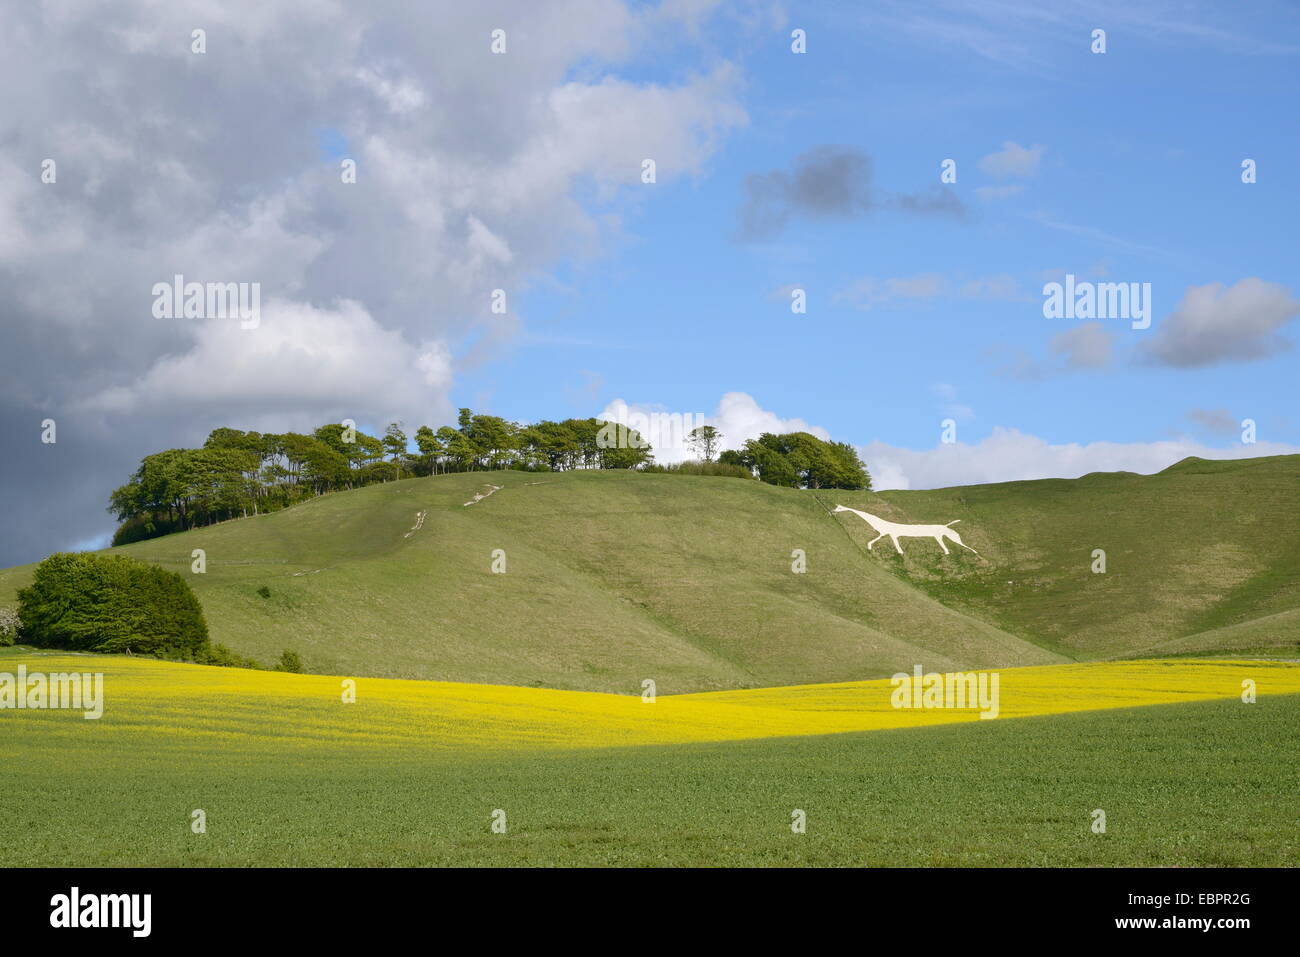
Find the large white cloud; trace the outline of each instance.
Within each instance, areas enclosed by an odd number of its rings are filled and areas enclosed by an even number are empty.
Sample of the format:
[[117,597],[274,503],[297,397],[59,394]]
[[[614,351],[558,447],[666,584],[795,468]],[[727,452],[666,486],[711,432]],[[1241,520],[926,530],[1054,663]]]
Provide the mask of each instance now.
[[[451,378],[451,358],[445,342],[409,343],[402,332],[382,328],[358,302],[345,301],[327,310],[285,300],[264,303],[258,325],[246,329],[239,319],[162,319],[156,321],[194,324],[196,340],[192,348],[182,354],[162,357],[143,375],[130,384],[113,386],[78,403],[76,413],[135,417],[158,403],[180,415],[216,407],[245,427],[283,431],[349,418],[369,417],[381,422],[406,416],[410,425],[446,421],[453,413],[444,395]],[[423,413],[416,423],[409,417]]]
[[[9,93],[0,139],[0,293],[23,308],[21,320],[60,327],[83,347],[58,356],[68,398],[102,390],[104,369],[132,382],[161,355],[173,354],[187,329],[160,331],[147,314],[148,289],[177,272],[201,281],[259,281],[266,296],[317,303],[354,298],[380,326],[451,339],[488,320],[489,293],[499,287],[514,295],[566,257],[600,249],[618,218],[591,206],[654,195],[638,187],[642,159],[654,158],[660,180],[699,170],[727,131],[747,120],[736,99],[741,79],[732,65],[702,53],[702,67],[680,78],[620,77],[621,61],[657,44],[663,31],[694,25],[709,8],[696,2],[640,9],[616,0],[559,0],[548,4],[477,3],[343,5],[288,2],[235,12],[184,0],[162,6],[139,0],[118,5],[108,29],[90,9],[16,10],[0,39],[0,78]],[[20,357],[14,379],[48,377],[49,343],[19,336],[0,343]],[[498,27],[508,32],[508,53],[492,55],[489,34]],[[343,157],[357,161],[356,183],[343,183],[339,166]],[[40,183],[42,157],[57,162],[57,182]],[[193,29],[206,29],[206,53],[191,52]],[[341,157],[320,152],[327,133]],[[96,379],[81,373],[93,361]]]
[[[446,407],[459,362],[480,362],[525,327],[520,293],[551,271],[620,242],[623,217],[657,195],[639,182],[642,159],[655,159],[659,184],[701,170],[727,133],[747,120],[738,98],[744,80],[699,30],[711,14],[742,30],[750,9],[714,12],[706,0],[680,0],[654,7],[622,0],[376,2],[357,5],[305,0],[219,6],[203,0],[123,0],[108,14],[93,4],[10,5],[0,35],[0,83],[7,92],[0,127],[0,353],[7,362],[0,383],[0,457],[18,465],[0,474],[0,495],[27,502],[34,487],[49,493],[15,517],[0,545],[0,565],[32,558],[104,524],[103,491],[120,483],[143,453],[199,441],[214,426],[307,427],[319,415],[426,421]],[[259,283],[266,315],[259,330],[152,318],[151,289],[180,273],[189,281]],[[60,445],[32,456],[30,424],[48,415],[60,420]],[[509,315],[490,314],[492,290],[507,290]],[[494,29],[506,30],[507,53],[490,51]],[[57,163],[57,181],[41,183],[41,160]],[[191,52],[193,30],[206,30],[206,53]],[[356,161],[356,183],[342,181],[342,160]],[[671,44],[673,61],[656,59]]]
[[697,457],[685,443],[685,433],[700,425],[712,425],[722,433],[721,448],[738,449],[748,440],[757,438],[765,432],[777,434],[804,431],[825,439],[831,438],[826,430],[798,418],[785,418],[761,407],[751,395],[737,391],[724,394],[711,414],[697,411],[670,410],[659,404],[630,404],[622,399],[616,399],[607,405],[596,418],[628,424],[643,431],[643,435],[653,448],[656,461],[665,464],[678,462]]

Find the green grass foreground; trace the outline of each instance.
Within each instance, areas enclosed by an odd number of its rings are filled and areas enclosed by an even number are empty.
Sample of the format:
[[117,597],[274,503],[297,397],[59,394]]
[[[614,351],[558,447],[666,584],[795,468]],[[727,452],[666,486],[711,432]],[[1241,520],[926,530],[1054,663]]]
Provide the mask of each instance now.
[[[46,747],[39,725],[20,726],[0,744],[0,791],[9,796],[0,823],[0,866],[828,865],[833,866],[1293,866],[1300,851],[1300,773],[1293,744],[1300,736],[1300,695],[1262,697],[1257,704],[1217,701],[926,728],[759,741],[508,755],[423,755],[402,761],[340,746],[327,759],[263,750],[254,755],[194,743],[185,754],[145,733],[110,752],[86,746]],[[506,810],[508,833],[492,834],[489,819],[495,808]],[[191,833],[191,811],[207,811],[207,834]],[[807,833],[791,833],[791,810],[807,812]],[[1106,811],[1107,833],[1091,833],[1092,810]]]

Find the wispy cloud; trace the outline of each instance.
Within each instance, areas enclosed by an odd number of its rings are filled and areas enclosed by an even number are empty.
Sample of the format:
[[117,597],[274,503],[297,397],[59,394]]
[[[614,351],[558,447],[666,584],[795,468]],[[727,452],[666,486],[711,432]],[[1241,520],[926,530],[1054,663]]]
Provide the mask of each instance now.
[[1116,236],[1095,227],[1059,222],[1041,215],[1030,216],[1031,220],[1047,228],[1065,232],[1131,252],[1162,256],[1171,255],[1167,250],[1146,244],[1136,242]]
[[941,46],[957,49],[1017,71],[1044,76],[1061,75],[1059,51],[1066,48],[1086,49],[1091,30],[1100,27],[1112,34],[1138,36],[1145,42],[1197,49],[1212,48],[1227,53],[1246,56],[1286,56],[1300,53],[1300,45],[1250,33],[1250,24],[1267,22],[1265,16],[1246,16],[1239,6],[1212,3],[1159,0],[1138,4],[1116,0],[1066,0],[1052,4],[1023,0],[938,0],[923,5],[911,0],[878,0],[858,13],[862,23],[876,30],[885,30],[926,47]]
[[867,276],[856,280],[832,298],[838,303],[846,303],[864,311],[888,303],[917,302],[936,299],[957,299],[995,301],[1028,301],[1032,298],[1022,292],[1017,281],[1012,275],[1001,274],[962,280],[935,273],[926,273],[912,276],[884,278]]

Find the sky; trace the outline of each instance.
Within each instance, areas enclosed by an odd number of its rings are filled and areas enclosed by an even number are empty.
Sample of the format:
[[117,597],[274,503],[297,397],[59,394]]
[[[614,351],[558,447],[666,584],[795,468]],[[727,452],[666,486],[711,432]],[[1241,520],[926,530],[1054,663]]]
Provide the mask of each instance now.
[[[656,413],[717,425],[730,448],[765,431],[807,430],[858,446],[877,488],[921,488],[1121,470],[1153,473],[1189,455],[1232,457],[1300,452],[1297,374],[1300,10],[1292,3],[753,2],[579,0],[529,3],[125,2],[107,8],[65,3],[11,5],[0,44],[0,338],[1,566],[37,560],[55,549],[102,546],[113,529],[107,498],[147,453],[197,445],[218,425],[281,432],[352,418],[364,428],[451,424],[462,405],[517,421]],[[257,284],[259,321],[157,317],[155,286],[179,275],[196,282]],[[1127,314],[1048,316],[1046,289],[1120,282],[1137,293]],[[661,461],[686,457],[675,436],[650,432]]]

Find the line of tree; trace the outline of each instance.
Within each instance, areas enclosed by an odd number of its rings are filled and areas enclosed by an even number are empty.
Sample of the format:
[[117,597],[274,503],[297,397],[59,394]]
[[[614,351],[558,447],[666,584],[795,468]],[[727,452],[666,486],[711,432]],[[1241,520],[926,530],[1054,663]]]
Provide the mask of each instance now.
[[391,423],[380,438],[346,424],[325,424],[309,435],[298,433],[270,434],[221,427],[212,431],[201,449],[173,449],[146,456],[128,482],[111,493],[109,509],[121,523],[112,541],[115,546],[233,518],[275,511],[312,496],[411,476],[491,469],[538,471],[635,468],[653,461],[653,450],[634,429],[592,418],[522,424],[460,408],[457,428],[420,426],[409,438],[400,423]]
[[[316,495],[414,476],[481,470],[513,469],[542,472],[581,469],[624,469],[653,467],[653,450],[634,429],[594,418],[522,424],[462,408],[455,428],[421,426],[409,438],[400,423],[390,423],[382,437],[369,435],[347,423],[324,424],[309,435],[298,433],[261,433],[221,427],[212,431],[201,449],[173,449],[146,456],[128,482],[111,493],[109,509],[121,523],[112,541],[116,546],[237,517],[275,511]],[[726,466],[706,473],[758,478],[771,484],[799,488],[870,489],[870,477],[852,445],[826,441],[805,432],[761,435],[737,450],[718,451],[725,437],[712,426],[701,426],[688,435],[688,442],[706,465]]]
[[854,448],[846,443],[823,440],[806,432],[794,432],[783,434],[764,433],[756,440],[748,440],[740,450],[724,450],[718,457],[719,463],[738,465],[748,469],[763,481],[774,485],[799,488],[871,489],[869,473]]

